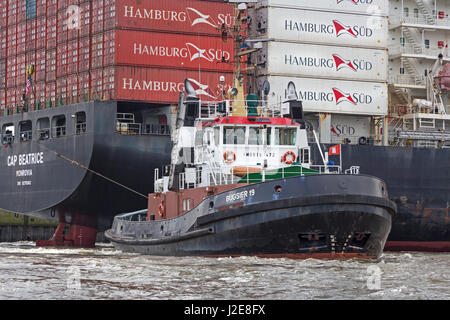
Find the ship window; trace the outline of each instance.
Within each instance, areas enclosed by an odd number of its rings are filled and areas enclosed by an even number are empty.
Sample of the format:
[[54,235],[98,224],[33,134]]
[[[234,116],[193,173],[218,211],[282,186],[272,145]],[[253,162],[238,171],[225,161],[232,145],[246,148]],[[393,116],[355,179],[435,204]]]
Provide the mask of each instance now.
[[44,117],[46,118],[39,118],[37,121],[37,133],[40,140],[42,140],[49,139],[50,135],[50,121],[48,117]]
[[52,136],[53,138],[57,138],[62,137],[66,135],[66,119],[64,115],[60,115],[58,116],[54,116],[52,120]]
[[246,128],[242,126],[235,126],[233,127],[224,127],[224,144],[233,144],[235,145],[240,144],[244,144],[245,142],[245,130]]
[[2,143],[5,144],[9,144],[14,142],[15,129],[13,123],[9,123],[2,126]]
[[20,141],[23,142],[30,141],[32,138],[32,124],[31,120],[26,120],[28,121],[22,121],[19,123]]
[[301,149],[301,162],[302,164],[306,164],[310,163],[310,151],[309,147],[307,148]]
[[202,146],[203,142],[203,130],[199,129],[201,130],[197,130],[195,134],[195,146]]
[[214,141],[216,146],[219,145],[220,139],[220,127],[215,127],[214,130]]
[[259,127],[250,127],[249,130],[249,140],[248,144],[251,145],[262,145],[263,143],[263,129]]
[[266,145],[270,145],[271,144],[272,128],[270,127],[269,126],[266,130]]
[[404,10],[404,17],[408,17],[409,15],[409,8],[405,7]]
[[426,50],[427,49],[431,48],[430,47],[430,40],[429,39],[425,39],[424,42]]
[[275,145],[295,145],[296,143],[296,137],[297,129],[295,128],[275,128]]
[[76,135],[80,135],[85,133],[86,131],[86,113],[84,112],[77,112],[75,115],[76,122],[75,127],[76,125]]
[[191,208],[191,199],[187,198],[189,199],[183,199],[183,205],[182,203],[183,211],[189,211]]

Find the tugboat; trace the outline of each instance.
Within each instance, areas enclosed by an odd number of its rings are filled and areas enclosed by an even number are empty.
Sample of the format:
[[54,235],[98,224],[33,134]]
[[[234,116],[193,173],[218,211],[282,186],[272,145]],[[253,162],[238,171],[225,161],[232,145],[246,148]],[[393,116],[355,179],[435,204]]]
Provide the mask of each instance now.
[[[144,254],[177,256],[194,255],[219,257],[225,256],[253,255],[262,257],[321,258],[378,258],[382,253],[397,206],[389,200],[386,185],[380,178],[358,174],[358,167],[353,167],[343,172],[342,167],[326,161],[328,152],[324,154],[323,164],[313,165],[310,161],[310,148],[303,119],[302,102],[297,100],[295,86],[290,82],[288,89],[288,115],[258,103],[256,95],[248,95],[245,103],[235,99],[215,104],[203,103],[196,97],[194,89],[187,79],[185,85],[187,96],[182,92],[178,109],[177,127],[174,133],[171,165],[164,168],[163,176],[159,179],[159,169],[155,170],[155,193],[149,194],[148,209],[116,216],[111,229],[104,233],[118,250]],[[329,149],[330,154],[339,154],[340,144]]]

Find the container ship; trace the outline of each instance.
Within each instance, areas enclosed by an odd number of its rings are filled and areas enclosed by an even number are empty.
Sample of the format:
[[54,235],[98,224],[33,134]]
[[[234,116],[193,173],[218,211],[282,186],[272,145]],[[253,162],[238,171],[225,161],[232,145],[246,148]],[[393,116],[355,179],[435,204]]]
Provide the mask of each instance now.
[[[36,245],[51,246],[93,246],[98,232],[110,227],[114,214],[132,209],[140,209],[146,205],[148,194],[153,191],[153,170],[170,161],[171,142],[170,127],[179,92],[184,90],[184,79],[189,78],[197,87],[198,92],[205,100],[213,99],[231,84],[232,71],[226,61],[232,60],[233,42],[223,43],[220,28],[232,24],[234,5],[213,1],[161,1],[109,0],[79,1],[53,0],[49,1],[9,0],[0,2],[0,100],[1,112],[0,123],[2,147],[0,151],[0,206],[2,210],[56,220],[59,224],[51,239],[38,241]],[[70,227],[69,232],[64,231],[68,223]]]
[[[171,135],[176,118],[179,92],[184,91],[184,79],[191,79],[201,100],[219,101],[232,87],[233,41],[227,37],[226,28],[233,26],[235,4],[223,1],[152,1],[122,0],[72,1],[10,0],[0,2],[0,95],[2,140],[9,146],[0,150],[2,178],[0,208],[15,212],[59,218],[62,224],[71,223],[71,212],[75,212],[75,225],[86,226],[86,230],[76,232],[71,236],[105,230],[111,226],[113,214],[147,207],[146,196],[153,191],[153,169],[170,161]],[[450,200],[449,180],[448,91],[446,65],[449,60],[450,4],[443,0],[300,1],[294,0],[247,0],[248,12],[244,24],[248,27],[242,51],[251,50],[252,54],[238,57],[245,67],[246,93],[257,92],[268,105],[287,107],[285,89],[289,82],[294,82],[304,107],[305,119],[311,141],[315,131],[324,150],[331,145],[341,144],[344,164],[347,158],[360,166],[361,173],[377,176],[386,182],[391,199],[397,203],[398,209],[386,247],[393,250],[411,249],[448,251],[450,242],[448,213]],[[52,163],[64,173],[50,175],[55,169],[45,171],[43,183],[38,172]],[[21,156],[26,158],[23,168],[8,165],[9,161]],[[22,132],[25,136],[32,130],[32,142],[21,142]],[[321,159],[320,151],[313,147],[310,155],[315,159]],[[50,139],[39,140],[40,135],[48,131]],[[327,161],[336,162],[335,156],[325,154]],[[64,244],[60,231],[54,238]],[[37,164],[42,154],[46,164]],[[36,186],[36,193],[27,192]]]

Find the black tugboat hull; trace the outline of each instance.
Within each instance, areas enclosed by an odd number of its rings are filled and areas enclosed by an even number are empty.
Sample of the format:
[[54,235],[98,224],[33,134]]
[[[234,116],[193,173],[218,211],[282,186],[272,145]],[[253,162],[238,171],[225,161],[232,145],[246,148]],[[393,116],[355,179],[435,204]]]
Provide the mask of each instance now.
[[[176,218],[162,221],[136,222],[123,220],[116,216],[112,229],[105,232],[106,237],[113,242],[118,250],[143,254],[181,256],[189,255],[210,256],[226,256],[249,255],[272,257],[306,258],[310,257],[327,258],[353,257],[378,258],[381,254],[391,227],[392,215],[396,212],[395,204],[384,198],[381,191],[383,183],[375,178],[364,176],[325,175],[283,179],[242,187],[208,198],[190,212]],[[251,201],[235,207],[219,210],[210,210],[208,206],[213,200],[215,208],[223,208],[221,200],[232,194],[245,192],[252,193],[251,189],[265,196],[266,201]],[[273,199],[274,187],[280,187],[286,192],[277,199]],[[313,185],[311,194],[299,197],[298,192]],[[374,197],[372,190],[376,183],[379,190]],[[360,188],[357,193],[354,185],[355,181]]]

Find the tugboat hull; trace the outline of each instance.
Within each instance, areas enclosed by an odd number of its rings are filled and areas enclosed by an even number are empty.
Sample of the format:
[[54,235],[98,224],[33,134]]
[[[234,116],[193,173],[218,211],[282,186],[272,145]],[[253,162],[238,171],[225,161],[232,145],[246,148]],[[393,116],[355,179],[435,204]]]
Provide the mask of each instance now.
[[[391,228],[392,217],[396,210],[396,205],[385,197],[386,193],[384,182],[376,178],[365,176],[335,175],[315,175],[311,176],[276,180],[241,187],[206,198],[194,209],[176,218],[158,221],[130,221],[123,219],[124,215],[116,217],[112,228],[105,233],[118,250],[144,254],[182,256],[188,255],[217,256],[256,255],[254,256],[304,258],[314,257],[323,258],[349,258],[353,257],[376,258],[380,256]],[[238,198],[237,202],[224,206],[227,200]]]

